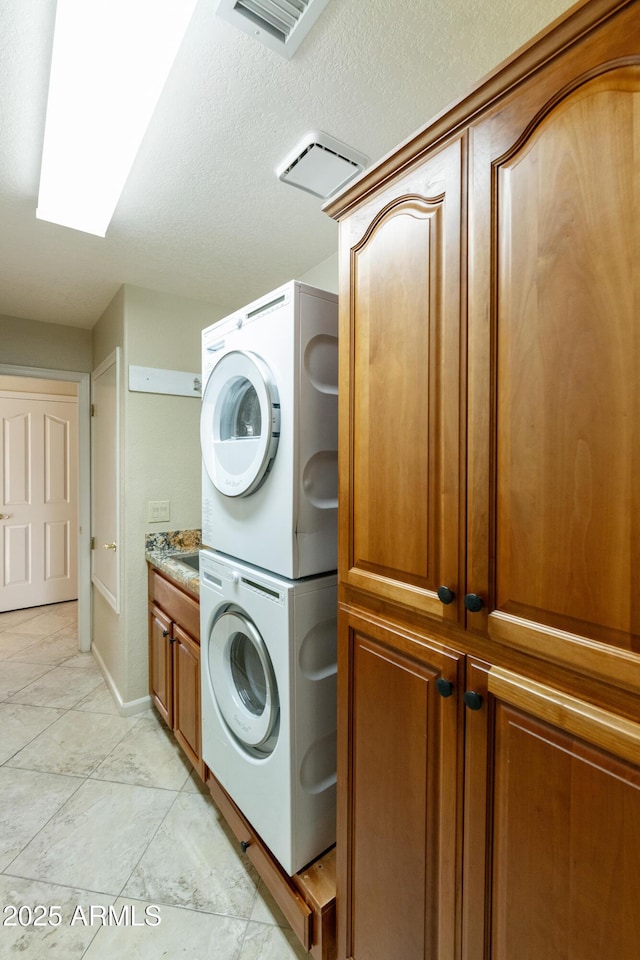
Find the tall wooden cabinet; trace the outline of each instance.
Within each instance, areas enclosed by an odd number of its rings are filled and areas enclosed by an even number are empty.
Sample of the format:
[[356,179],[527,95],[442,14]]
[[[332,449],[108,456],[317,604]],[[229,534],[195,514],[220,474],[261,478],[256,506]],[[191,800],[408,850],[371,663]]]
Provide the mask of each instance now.
[[640,938],[640,401],[640,2],[593,0],[578,5],[460,101],[324,208],[340,221],[341,382],[338,913],[339,960],[572,960],[633,960]]

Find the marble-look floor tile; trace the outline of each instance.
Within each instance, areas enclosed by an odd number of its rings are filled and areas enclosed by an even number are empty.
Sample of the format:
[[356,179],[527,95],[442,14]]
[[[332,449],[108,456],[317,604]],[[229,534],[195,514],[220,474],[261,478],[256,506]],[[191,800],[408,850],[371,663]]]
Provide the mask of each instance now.
[[28,608],[0,613],[0,632],[10,629],[16,625],[24,623],[38,615],[42,612],[42,608]]
[[[114,905],[114,914],[137,922],[119,926],[111,925],[100,929],[85,955],[84,960],[112,960],[116,957],[124,957],[128,960],[157,960],[162,957],[178,960],[237,960],[246,927],[246,921],[169,906],[152,904],[139,900],[119,898]],[[152,921],[159,916],[160,922],[154,925]]]
[[250,917],[252,921],[284,927],[288,927],[289,925],[282,911],[269,891],[262,880],[260,879],[256,899]]
[[60,709],[9,703],[4,702],[0,704],[0,729],[2,733],[0,737],[0,764],[4,763],[63,715],[64,711]]
[[[98,926],[83,923],[81,919],[83,912],[87,917],[91,906],[108,908],[115,898],[66,887],[0,874],[0,901],[4,909],[3,918],[5,922],[0,933],[0,957],[4,960],[44,960],[81,960],[87,947],[98,931]],[[37,906],[46,908],[45,925],[7,925],[6,920],[10,913],[5,908],[12,905],[17,907],[24,906],[33,910]],[[29,914],[23,910],[23,918],[27,919]],[[57,924],[58,913],[61,920]]]
[[120,715],[119,707],[105,682],[103,682],[75,705],[73,709],[75,711],[101,713],[116,716]]
[[86,776],[92,773],[122,738],[128,734],[138,721],[133,719],[69,710],[8,761],[6,765],[32,770]]
[[[61,635],[65,637],[78,637],[78,628],[77,617],[72,618],[67,618],[65,626],[58,630],[56,635]],[[61,619],[58,614],[55,615]]]
[[249,922],[238,960],[309,960],[309,954],[303,948],[300,942],[291,930],[259,923]]
[[51,671],[52,667],[48,664],[18,662],[5,660],[0,671],[0,700],[5,700],[20,692],[20,691]]
[[48,666],[35,664],[21,664],[16,661],[4,661],[7,669],[11,666],[28,666],[34,669],[38,667],[45,668],[48,672],[28,685],[23,685],[19,691],[9,698],[11,701],[36,705],[66,708],[72,707],[99,685],[101,679],[89,671],[61,666],[52,668]]
[[17,770],[3,765],[0,769],[0,870],[5,870],[40,830],[79,787],[82,782],[81,778],[38,773],[27,770]]
[[45,636],[55,633],[69,624],[69,617],[63,614],[61,615],[49,610],[44,610],[38,614],[15,625],[14,629],[18,633],[24,632],[30,635]]
[[0,660],[15,658],[22,659],[16,655],[24,654],[23,659],[28,662],[29,658],[26,655],[26,651],[33,643],[37,642],[40,638],[23,634],[19,634],[10,629],[0,632]]
[[75,652],[66,659],[61,665],[69,668],[78,669],[89,671],[94,675],[102,679],[103,675],[98,663],[90,652],[80,652],[77,645],[77,641],[74,641],[75,645]]
[[237,843],[228,830],[220,821],[214,803],[198,793],[180,793],[169,814],[138,864],[122,892],[127,896],[243,918],[249,918],[256,894],[257,875],[247,858],[240,856]]
[[20,660],[25,662],[42,663],[48,663],[54,665],[58,665],[78,653],[78,642],[76,638],[70,637],[61,637],[58,633],[44,638],[26,637],[22,646],[15,651],[11,657],[12,660]]
[[57,616],[65,618],[71,621],[77,621],[78,609],[78,600],[71,600],[50,605],[46,608],[48,612],[54,612]]
[[14,875],[77,887],[106,894],[118,894],[176,798],[175,792],[109,782],[86,780],[12,863],[10,872]]
[[172,734],[165,730],[156,719],[135,719],[133,729],[116,745],[92,774],[93,778],[157,787],[179,791],[187,779],[191,766]]
[[208,788],[194,769],[191,769],[188,777],[182,788],[182,792],[191,793],[198,793],[209,799],[210,799],[210,793]]

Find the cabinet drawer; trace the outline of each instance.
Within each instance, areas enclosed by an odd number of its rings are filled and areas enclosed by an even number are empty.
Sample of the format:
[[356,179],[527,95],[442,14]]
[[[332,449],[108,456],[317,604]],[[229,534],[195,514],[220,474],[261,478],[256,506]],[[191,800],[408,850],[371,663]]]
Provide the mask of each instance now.
[[238,840],[247,844],[246,853],[285,916],[292,929],[306,950],[310,950],[312,943],[312,911],[292,884],[290,880],[255,833],[224,789],[211,773],[207,780],[207,785],[215,802]]
[[160,607],[170,619],[178,623],[190,636],[199,641],[200,631],[199,604],[197,600],[191,597],[162,576],[157,571],[149,569],[149,599]]

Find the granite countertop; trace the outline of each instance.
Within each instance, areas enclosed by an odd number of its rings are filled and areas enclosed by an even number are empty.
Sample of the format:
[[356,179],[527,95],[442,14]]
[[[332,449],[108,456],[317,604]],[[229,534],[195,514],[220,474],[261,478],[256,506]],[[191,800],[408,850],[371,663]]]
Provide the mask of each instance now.
[[197,554],[201,545],[201,529],[194,530],[165,532],[156,534],[147,534],[145,538],[145,557],[148,563],[175,583],[199,598],[199,572],[182,561],[181,557]]

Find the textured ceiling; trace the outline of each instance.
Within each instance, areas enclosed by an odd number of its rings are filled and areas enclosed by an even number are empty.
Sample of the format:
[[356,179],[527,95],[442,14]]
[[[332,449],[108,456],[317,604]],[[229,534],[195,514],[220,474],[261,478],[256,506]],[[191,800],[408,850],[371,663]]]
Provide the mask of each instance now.
[[314,266],[337,250],[337,225],[321,212],[321,200],[277,181],[273,170],[307,130],[319,128],[377,160],[451,102],[469,90],[476,81],[569,6],[566,0],[494,0],[488,5],[469,0],[332,0],[290,62],[214,15],[217,0],[200,0],[184,43],[154,115],[106,237],[97,238],[35,219],[55,0],[0,0],[0,314],[91,328],[123,282],[210,302],[231,310]]

